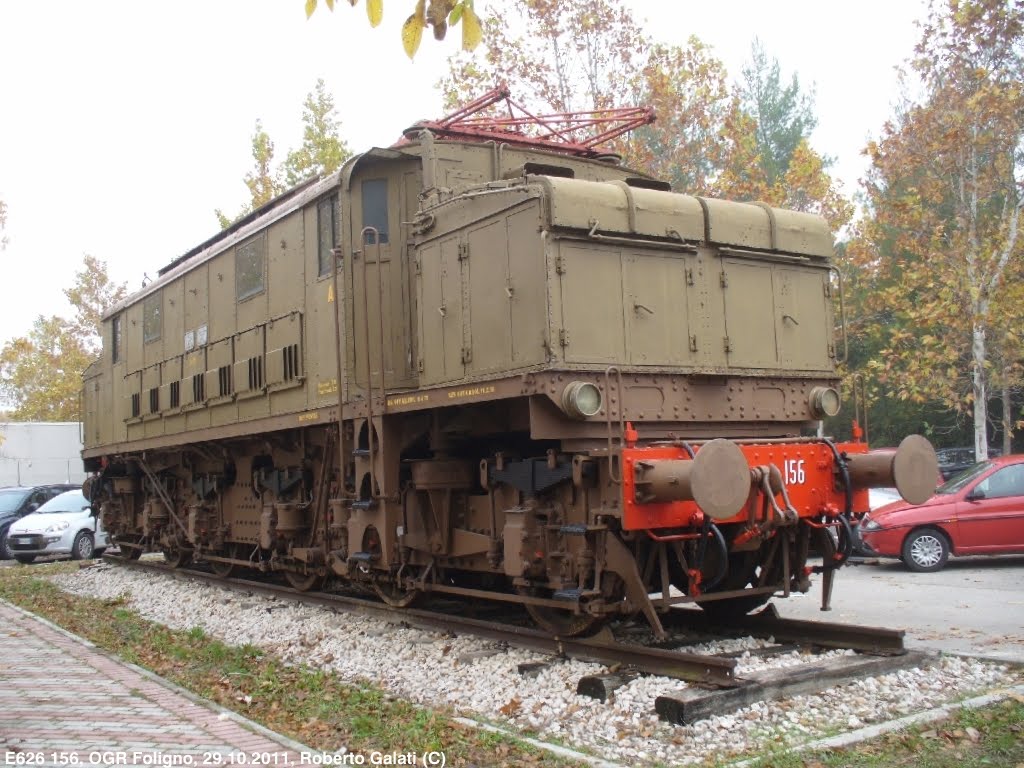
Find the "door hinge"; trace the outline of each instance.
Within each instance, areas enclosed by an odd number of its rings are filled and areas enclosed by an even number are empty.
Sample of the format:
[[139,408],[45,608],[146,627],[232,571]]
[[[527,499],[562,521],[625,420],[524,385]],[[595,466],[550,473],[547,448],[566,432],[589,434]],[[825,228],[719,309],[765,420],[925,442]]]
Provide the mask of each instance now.
[[459,243],[458,248],[458,259],[461,261],[469,258],[469,251],[470,251],[468,243]]
[[724,345],[724,349],[726,353],[731,352],[731,347],[730,338],[727,336],[723,337]]
[[559,332],[559,342],[560,346],[564,347],[568,346],[570,342],[570,338],[568,330],[563,328]]
[[689,267],[685,269],[686,284],[692,287],[695,283],[694,278],[693,269]]
[[422,264],[420,259],[415,259],[414,264],[414,272],[417,276],[422,274]]
[[691,352],[696,352],[698,348],[697,336],[692,333],[689,337],[689,348]]
[[424,360],[421,356],[417,361],[417,372],[422,373],[423,373],[424,369]]
[[560,255],[555,258],[555,270],[557,274],[561,275],[566,273],[566,269],[565,262],[563,256]]
[[828,347],[828,356],[831,360],[836,358],[836,352],[835,345],[829,342]]
[[728,288],[728,274],[723,270],[720,274],[720,284],[722,288]]
[[832,290],[832,286],[830,281],[826,281],[824,284],[824,294],[826,298],[832,298],[833,293]]
[[461,362],[466,365],[472,361],[472,352],[471,348],[463,347],[461,357]]

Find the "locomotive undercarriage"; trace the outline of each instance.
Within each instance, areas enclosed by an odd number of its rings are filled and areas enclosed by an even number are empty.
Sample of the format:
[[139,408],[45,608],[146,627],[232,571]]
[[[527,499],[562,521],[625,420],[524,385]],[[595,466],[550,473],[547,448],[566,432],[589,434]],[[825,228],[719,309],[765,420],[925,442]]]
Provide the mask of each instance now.
[[[481,415],[459,408],[351,420],[342,425],[340,446],[336,427],[311,426],[248,439],[205,443],[172,450],[112,457],[89,491],[125,558],[155,550],[175,567],[202,560],[223,578],[241,567],[280,573],[298,590],[315,589],[331,579],[371,590],[392,606],[405,607],[425,593],[444,593],[519,604],[545,629],[564,636],[589,632],[611,618],[641,614],[660,635],[658,613],[686,601],[722,616],[747,612],[779,594],[808,590],[808,552],[821,551],[827,580],[849,552],[850,530],[841,514],[800,515],[792,506],[775,465],[748,467],[744,458],[739,479],[747,502],[725,521],[699,511],[680,524],[652,529],[627,529],[625,507],[646,498],[664,502],[666,490],[644,485],[644,468],[658,463],[645,455],[631,476],[637,487],[622,487],[624,449],[610,457],[604,442],[592,440],[590,449],[562,451],[557,440],[536,441],[514,427],[520,416],[512,406],[496,426]],[[678,441],[660,441],[659,446],[686,446]]]

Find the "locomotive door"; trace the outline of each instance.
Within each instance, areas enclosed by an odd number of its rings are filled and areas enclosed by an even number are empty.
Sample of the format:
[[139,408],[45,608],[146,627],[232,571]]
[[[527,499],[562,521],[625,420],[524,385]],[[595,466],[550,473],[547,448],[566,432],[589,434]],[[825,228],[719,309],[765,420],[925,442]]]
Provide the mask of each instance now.
[[[365,389],[367,385],[367,339],[369,343],[370,384],[380,388],[382,371],[385,387],[409,385],[411,377],[411,304],[405,222],[411,221],[415,211],[405,213],[408,202],[405,187],[413,182],[395,172],[369,168],[365,176],[352,184],[353,228],[354,248],[361,253],[353,259],[352,312],[351,316],[355,357],[352,375],[357,386]],[[367,226],[376,229],[376,237],[369,231],[361,234]]]

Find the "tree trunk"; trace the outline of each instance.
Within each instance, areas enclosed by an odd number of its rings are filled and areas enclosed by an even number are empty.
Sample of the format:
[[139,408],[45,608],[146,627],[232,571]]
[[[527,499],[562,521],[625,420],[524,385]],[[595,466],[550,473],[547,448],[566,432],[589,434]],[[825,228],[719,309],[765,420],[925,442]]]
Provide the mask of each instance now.
[[982,461],[988,459],[987,446],[987,375],[985,367],[986,351],[985,326],[981,322],[975,321],[972,334],[972,349],[973,365],[972,388],[974,400],[974,429],[975,455],[976,461]]
[[1002,391],[1002,426],[1003,430],[1002,443],[1002,449],[1003,455],[1009,455],[1012,451],[1013,420],[1012,419],[1012,396],[1009,384],[1009,379],[1010,371],[1009,366],[1004,363]]

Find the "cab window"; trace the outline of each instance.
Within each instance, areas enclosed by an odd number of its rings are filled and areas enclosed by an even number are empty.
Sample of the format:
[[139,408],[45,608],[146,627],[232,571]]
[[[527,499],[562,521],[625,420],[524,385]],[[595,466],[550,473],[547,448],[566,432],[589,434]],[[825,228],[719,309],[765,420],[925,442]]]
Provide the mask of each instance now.
[[[389,242],[387,202],[388,198],[387,179],[372,179],[363,181],[362,188],[363,227],[375,227],[379,234],[379,242],[385,244]],[[372,236],[367,232],[366,239],[366,244],[372,244]]]
[[236,298],[238,302],[263,292],[264,288],[264,266],[266,250],[266,241],[265,236],[261,234],[236,248]]
[[162,297],[161,292],[156,292],[145,299],[143,307],[143,337],[144,343],[149,343],[160,339],[161,335],[161,317]]
[[121,321],[121,316],[119,315],[112,318],[111,333],[111,351],[112,363],[119,362],[121,355],[121,338],[122,334]]
[[333,195],[319,202],[317,207],[318,229],[318,275],[322,277],[332,272],[333,249],[337,246],[338,224],[337,220],[338,200],[337,195]]

